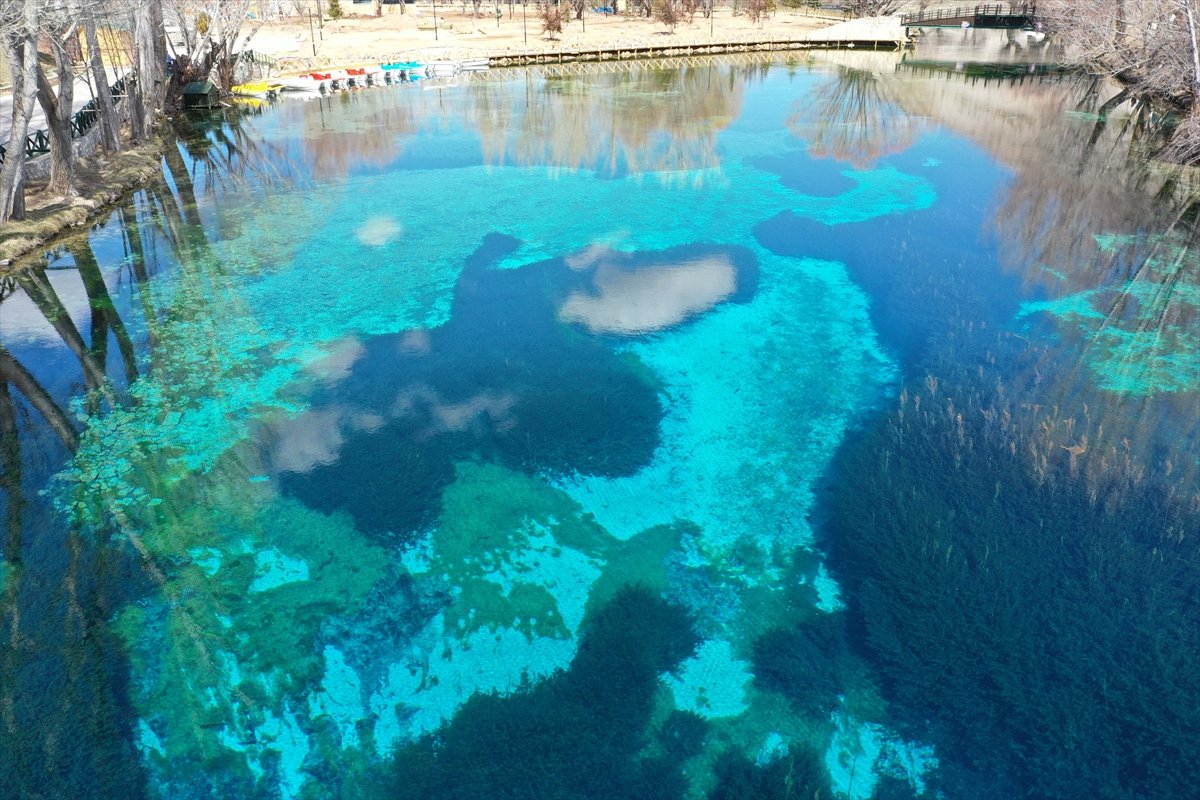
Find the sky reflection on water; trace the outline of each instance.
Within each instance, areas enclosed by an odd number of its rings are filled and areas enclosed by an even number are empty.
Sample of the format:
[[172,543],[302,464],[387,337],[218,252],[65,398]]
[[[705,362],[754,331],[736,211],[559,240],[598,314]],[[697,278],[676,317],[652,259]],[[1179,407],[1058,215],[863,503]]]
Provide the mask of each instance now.
[[[1084,78],[1024,78],[981,87],[949,66],[940,79],[897,68],[893,56],[833,54],[819,62],[518,72],[427,91],[404,87],[277,105],[262,115],[184,123],[162,177],[97,227],[0,285],[0,394],[4,724],[0,766],[19,796],[321,797],[384,790],[392,796],[568,796],[716,797],[784,791],[784,770],[824,797],[972,797],[1059,792],[1091,757],[1088,796],[1168,796],[1188,778],[1121,752],[1123,740],[1187,757],[1195,742],[1126,730],[1185,730],[1197,720],[1164,696],[1102,713],[1083,708],[1091,686],[1047,677],[1022,698],[991,696],[1048,651],[1064,666],[1097,663],[1069,626],[1102,643],[1110,623],[1083,613],[1096,586],[1062,573],[1077,563],[1137,601],[1119,622],[1161,657],[1100,662],[1096,683],[1187,690],[1200,673],[1185,589],[1194,576],[1198,414],[1196,199],[1181,182],[1130,154],[1127,129],[1067,114],[1103,99]],[[1039,587],[1064,581],[1062,613],[1079,619],[998,613],[985,633],[923,591],[1013,584],[1029,577],[1011,603],[1042,603]],[[1092,516],[1107,539],[1075,531],[1049,550],[1032,526],[1070,527]],[[1021,722],[1036,744],[970,718],[978,707]],[[932,669],[948,688],[937,706],[920,689]],[[498,736],[524,756],[487,759]],[[1012,659],[973,646],[993,636]],[[1167,640],[1146,632],[1167,617]],[[902,639],[933,643],[914,656]]]

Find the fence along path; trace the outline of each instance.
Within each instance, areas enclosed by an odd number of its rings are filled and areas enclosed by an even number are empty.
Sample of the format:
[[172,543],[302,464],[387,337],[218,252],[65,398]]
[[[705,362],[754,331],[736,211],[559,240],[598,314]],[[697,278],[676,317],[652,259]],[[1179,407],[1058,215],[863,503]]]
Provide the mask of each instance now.
[[[99,119],[99,98],[94,98],[73,114],[70,126],[72,139],[76,139],[84,135],[96,125]],[[32,158],[49,152],[50,146],[49,133],[44,129],[39,129],[28,135],[24,143],[26,158]],[[132,72],[116,80],[110,87],[114,108],[127,97],[128,89],[135,78]],[[3,164],[7,151],[12,145],[11,140],[0,146],[0,164]]]
[[960,27],[964,22],[972,27],[984,29],[1017,29],[1032,25],[1036,20],[1036,3],[1019,5],[1009,4],[990,4],[949,8],[928,9],[914,14],[901,15],[901,25],[908,27]]

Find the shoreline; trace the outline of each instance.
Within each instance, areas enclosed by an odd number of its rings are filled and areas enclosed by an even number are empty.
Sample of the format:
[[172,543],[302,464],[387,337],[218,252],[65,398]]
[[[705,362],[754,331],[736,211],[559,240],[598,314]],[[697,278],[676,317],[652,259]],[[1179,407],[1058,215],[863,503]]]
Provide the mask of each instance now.
[[8,220],[0,231],[0,276],[22,268],[21,262],[33,253],[44,251],[55,241],[91,224],[99,215],[142,187],[155,175],[160,173],[164,140],[157,137],[149,141],[129,148],[111,156],[97,155],[80,162],[76,167],[80,185],[88,188],[67,202],[59,198],[27,197],[27,215],[25,220]]
[[583,19],[565,19],[562,31],[552,38],[543,32],[541,19],[531,12],[522,17],[521,7],[501,5],[502,15],[498,18],[486,12],[477,17],[448,4],[435,7],[429,2],[397,13],[395,5],[385,6],[383,17],[355,14],[311,28],[307,20],[267,22],[255,32],[252,44],[254,51],[274,59],[281,74],[333,67],[408,60],[462,60],[486,57],[493,61],[580,51],[704,47],[722,43],[748,45],[772,41],[805,41],[814,33],[846,21],[844,17],[787,9],[778,10],[770,19],[754,23],[743,13],[734,16],[728,9],[718,9],[711,20],[700,15],[682,19],[672,28],[655,19],[629,15],[586,12]]

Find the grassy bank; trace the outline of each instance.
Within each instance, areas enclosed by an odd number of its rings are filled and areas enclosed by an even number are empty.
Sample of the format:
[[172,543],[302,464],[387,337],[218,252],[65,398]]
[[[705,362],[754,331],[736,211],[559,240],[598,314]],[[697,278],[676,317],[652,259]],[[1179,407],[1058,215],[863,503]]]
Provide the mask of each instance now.
[[23,256],[44,250],[54,239],[93,220],[96,215],[139,187],[148,179],[161,170],[162,140],[154,140],[113,155],[99,155],[79,162],[76,168],[77,186],[86,187],[76,198],[67,201],[36,190],[27,195],[27,213],[25,220],[9,220],[0,231],[0,273],[7,271]]

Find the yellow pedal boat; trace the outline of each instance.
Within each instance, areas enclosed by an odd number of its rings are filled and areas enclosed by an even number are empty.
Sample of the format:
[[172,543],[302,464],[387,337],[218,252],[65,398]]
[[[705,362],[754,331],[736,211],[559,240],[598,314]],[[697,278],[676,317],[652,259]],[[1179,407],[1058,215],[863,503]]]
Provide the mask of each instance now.
[[283,84],[264,81],[258,81],[239,84],[232,87],[232,92],[237,95],[262,98],[272,96],[283,90]]

